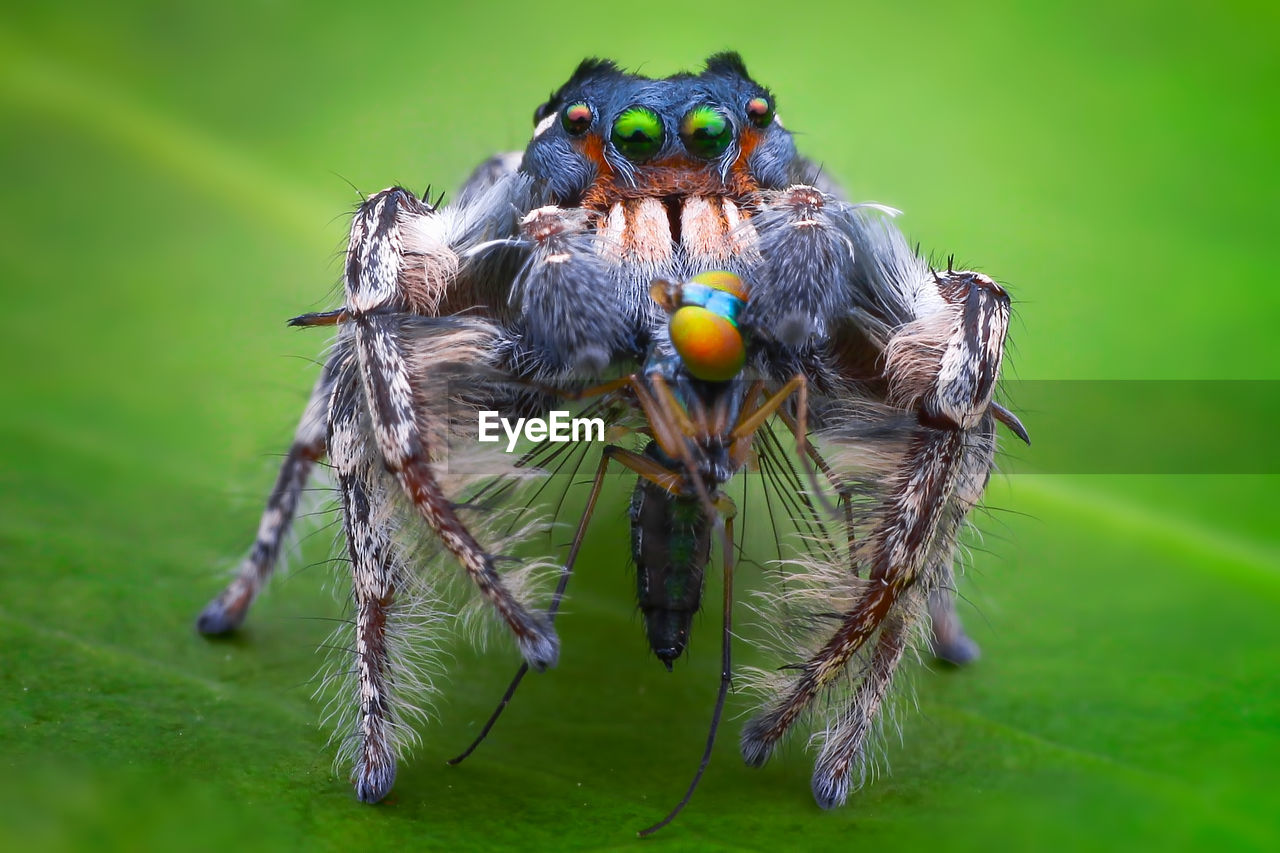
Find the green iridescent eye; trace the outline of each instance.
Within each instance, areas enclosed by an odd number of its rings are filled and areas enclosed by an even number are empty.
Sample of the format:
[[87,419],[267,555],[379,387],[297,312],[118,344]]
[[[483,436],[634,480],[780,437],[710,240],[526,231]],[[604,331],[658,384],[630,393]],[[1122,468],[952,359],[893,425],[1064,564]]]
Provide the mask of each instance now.
[[593,113],[587,104],[579,102],[568,106],[562,113],[561,122],[566,132],[572,135],[581,135],[590,127],[593,120]]
[[726,116],[717,109],[707,106],[692,108],[682,119],[680,127],[680,135],[687,149],[697,156],[708,159],[715,158],[725,151],[732,139],[732,128]]
[[662,121],[654,111],[640,106],[632,106],[623,111],[614,122],[611,135],[612,142],[624,156],[634,161],[641,161],[652,157],[662,147],[664,135]]
[[762,128],[772,123],[775,115],[773,105],[769,99],[762,97],[750,99],[746,106],[746,112],[751,122],[756,126]]

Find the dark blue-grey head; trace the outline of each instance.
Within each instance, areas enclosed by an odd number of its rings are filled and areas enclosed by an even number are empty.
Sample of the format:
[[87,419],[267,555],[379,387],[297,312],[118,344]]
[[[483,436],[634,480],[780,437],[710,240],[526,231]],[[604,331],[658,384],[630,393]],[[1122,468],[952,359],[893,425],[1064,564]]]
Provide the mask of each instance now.
[[541,182],[552,202],[602,210],[621,198],[711,195],[743,198],[759,189],[785,188],[795,151],[793,140],[777,118],[773,93],[751,79],[740,57],[734,53],[712,55],[701,74],[683,73],[656,80],[624,72],[609,60],[589,59],[581,63],[569,80],[535,111],[535,133],[524,155],[522,169]]

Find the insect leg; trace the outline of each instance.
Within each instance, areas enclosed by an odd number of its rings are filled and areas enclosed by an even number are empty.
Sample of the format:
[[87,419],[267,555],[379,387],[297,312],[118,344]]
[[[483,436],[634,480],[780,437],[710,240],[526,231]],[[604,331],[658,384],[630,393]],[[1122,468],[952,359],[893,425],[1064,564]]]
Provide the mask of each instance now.
[[234,580],[203,609],[197,621],[197,630],[204,635],[230,634],[242,624],[252,603],[267,582],[278,560],[282,544],[296,512],[300,496],[315,464],[326,453],[325,438],[329,401],[340,361],[336,352],[326,363],[316,383],[262,514],[254,544],[241,564]]
[[[603,486],[609,462],[618,454],[630,452],[609,444],[604,449],[586,504],[547,612],[548,622],[554,622],[574,567],[591,518]],[[523,662],[497,706],[475,739],[463,752],[447,761],[448,765],[457,765],[466,759],[485,739],[511,700],[529,669],[528,664]]]
[[734,551],[733,519],[736,515],[736,508],[726,496],[722,496],[717,503],[717,510],[720,515],[724,572],[723,588],[723,626],[722,633],[721,676],[706,743],[698,768],[685,794],[676,806],[661,821],[638,832],[639,837],[649,836],[671,823],[690,801],[710,761],[732,676],[731,645],[732,629]]
[[[510,628],[525,660],[538,672],[556,663],[560,643],[546,617],[532,613],[509,590],[494,567],[493,557],[480,546],[446,497],[431,467],[431,449],[419,425],[413,378],[395,309],[404,303],[399,277],[405,236],[401,232],[401,222],[411,223],[418,241],[428,241],[436,211],[397,187],[372,196],[356,213],[347,260],[346,281],[347,310],[352,322],[359,368],[376,443],[385,464],[416,509]],[[437,255],[447,251],[446,232],[438,235]],[[427,269],[425,281],[449,271]]]

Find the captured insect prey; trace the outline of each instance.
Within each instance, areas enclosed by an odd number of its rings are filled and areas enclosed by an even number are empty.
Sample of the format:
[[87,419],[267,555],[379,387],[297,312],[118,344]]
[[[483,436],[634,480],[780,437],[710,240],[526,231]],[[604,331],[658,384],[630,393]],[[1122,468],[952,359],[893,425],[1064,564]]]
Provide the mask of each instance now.
[[[939,658],[961,666],[979,655],[954,610],[956,543],[993,470],[998,422],[1026,441],[1019,419],[994,400],[1010,315],[1010,297],[986,274],[932,264],[908,244],[885,205],[854,203],[795,148],[770,91],[751,78],[738,54],[709,57],[702,71],[652,79],[625,72],[609,60],[587,59],[536,111],[527,149],[486,159],[448,205],[394,186],[366,198],[352,220],[340,306],[291,319],[292,326],[331,326],[332,345],[262,514],[255,541],[229,586],[199,614],[198,631],[212,635],[236,631],[273,571],[309,478],[326,457],[334,474],[352,597],[325,681],[335,752],[360,801],[379,802],[392,790],[398,766],[428,727],[428,710],[443,687],[443,645],[463,626],[487,623],[512,639],[521,662],[508,691],[458,764],[484,740],[528,672],[553,669],[561,652],[555,621],[576,572],[616,572],[626,554],[600,567],[578,562],[601,498],[623,478],[629,485],[630,554],[643,633],[659,664],[669,670],[686,654],[699,610],[719,611],[720,673],[704,750],[682,798],[641,835],[666,827],[690,801],[710,761],[732,683],[735,703],[752,696],[755,706],[737,737],[744,762],[762,766],[790,732],[801,731],[816,755],[811,792],[821,808],[840,806],[867,778],[879,716],[906,655],[919,641]],[[550,536],[568,489],[549,484],[594,471],[570,541]],[[769,554],[752,554],[741,539],[750,500],[730,500],[729,486],[769,506]],[[735,565],[749,559],[764,570],[749,596],[735,586]],[[735,644],[747,643],[764,668],[734,666]],[[703,600],[716,570],[722,579],[722,601]]]

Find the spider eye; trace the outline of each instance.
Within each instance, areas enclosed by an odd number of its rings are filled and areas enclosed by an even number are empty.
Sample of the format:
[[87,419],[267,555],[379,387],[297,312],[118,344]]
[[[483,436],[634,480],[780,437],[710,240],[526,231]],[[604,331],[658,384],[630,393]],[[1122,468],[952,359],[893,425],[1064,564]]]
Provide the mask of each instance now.
[[611,142],[629,159],[635,161],[645,160],[653,156],[663,145],[664,131],[661,119],[655,112],[645,107],[634,106],[626,109],[618,116],[613,125],[611,135]]
[[562,114],[561,123],[566,132],[572,135],[580,135],[588,130],[592,123],[594,117],[591,109],[587,104],[580,102],[566,107]]
[[707,106],[692,108],[682,119],[680,127],[680,135],[687,149],[697,156],[708,159],[716,158],[728,147],[732,137],[732,128],[726,116],[717,109]]
[[761,128],[766,127],[773,122],[775,115],[773,105],[769,99],[762,97],[750,99],[746,106],[746,112],[749,119],[754,125]]

